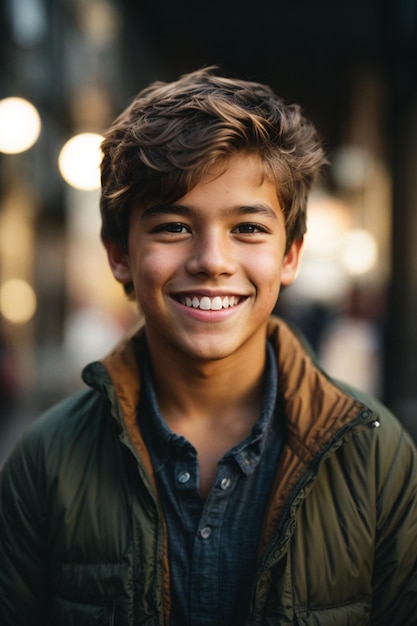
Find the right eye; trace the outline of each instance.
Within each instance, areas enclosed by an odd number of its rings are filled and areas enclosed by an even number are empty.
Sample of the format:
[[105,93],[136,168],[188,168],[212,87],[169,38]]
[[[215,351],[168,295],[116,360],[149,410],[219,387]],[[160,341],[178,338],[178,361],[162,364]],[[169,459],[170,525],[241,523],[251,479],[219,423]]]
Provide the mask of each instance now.
[[165,223],[155,227],[154,232],[165,233],[163,232],[174,234],[181,234],[190,233],[189,228],[185,224],[178,222],[168,222],[170,223]]

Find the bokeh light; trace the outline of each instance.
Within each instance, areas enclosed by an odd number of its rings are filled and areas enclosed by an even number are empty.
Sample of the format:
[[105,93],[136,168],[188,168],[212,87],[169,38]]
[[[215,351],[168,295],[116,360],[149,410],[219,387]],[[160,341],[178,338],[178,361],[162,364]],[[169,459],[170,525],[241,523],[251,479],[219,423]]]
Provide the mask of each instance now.
[[100,134],[87,132],[76,135],[67,141],[60,152],[58,160],[58,164],[60,172],[65,181],[71,186],[77,189],[84,190],[92,190],[100,188],[100,164],[102,156],[100,145],[103,139]]
[[35,293],[32,287],[25,280],[14,278],[6,281],[0,286],[0,312],[8,321],[14,324],[25,324],[32,318],[35,313],[37,305],[37,301]]
[[0,101],[0,151],[7,154],[15,154],[23,152],[32,147],[39,137],[41,129],[41,122],[39,114],[36,108],[28,101],[22,98],[16,97],[8,97]]
[[347,272],[351,275],[358,276],[365,274],[374,268],[378,258],[378,247],[375,239],[371,233],[363,229],[353,229],[344,235],[340,253],[340,259]]

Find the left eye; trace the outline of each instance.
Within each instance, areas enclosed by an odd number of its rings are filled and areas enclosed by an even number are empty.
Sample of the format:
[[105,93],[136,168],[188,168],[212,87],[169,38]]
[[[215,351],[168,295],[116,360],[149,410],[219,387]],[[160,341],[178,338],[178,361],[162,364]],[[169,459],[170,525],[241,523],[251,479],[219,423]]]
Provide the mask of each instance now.
[[239,233],[244,234],[250,234],[262,232],[266,232],[264,228],[258,224],[250,223],[242,223],[244,224],[239,224],[234,230]]
[[172,222],[174,223],[168,223],[160,225],[157,230],[159,232],[164,232],[176,234],[180,234],[184,233],[189,232],[186,226],[182,223]]

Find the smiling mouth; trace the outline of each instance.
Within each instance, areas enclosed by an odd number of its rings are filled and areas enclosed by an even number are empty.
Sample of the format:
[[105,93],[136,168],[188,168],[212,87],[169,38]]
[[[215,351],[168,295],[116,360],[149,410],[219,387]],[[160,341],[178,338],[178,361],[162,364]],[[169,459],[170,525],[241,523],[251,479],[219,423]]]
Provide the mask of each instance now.
[[196,296],[191,297],[189,296],[182,296],[178,299],[180,303],[188,307],[203,310],[218,310],[230,308],[236,306],[242,299],[238,296],[226,296],[222,297],[218,296],[212,297],[204,296],[200,297]]

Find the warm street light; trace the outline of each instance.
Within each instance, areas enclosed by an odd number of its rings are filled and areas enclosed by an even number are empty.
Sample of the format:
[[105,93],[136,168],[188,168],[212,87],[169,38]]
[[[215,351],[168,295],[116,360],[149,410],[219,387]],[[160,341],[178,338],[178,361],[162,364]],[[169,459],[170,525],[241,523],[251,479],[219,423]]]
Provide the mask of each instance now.
[[65,181],[71,186],[77,189],[84,190],[93,190],[100,187],[100,171],[101,151],[100,147],[103,137],[96,133],[81,133],[69,139],[63,147],[59,155],[58,164],[60,172]]
[[16,97],[8,97],[0,101],[0,152],[8,154],[15,154],[23,152],[32,147],[37,140],[39,136],[41,128],[41,122],[39,114],[36,108],[28,101],[22,98]]

